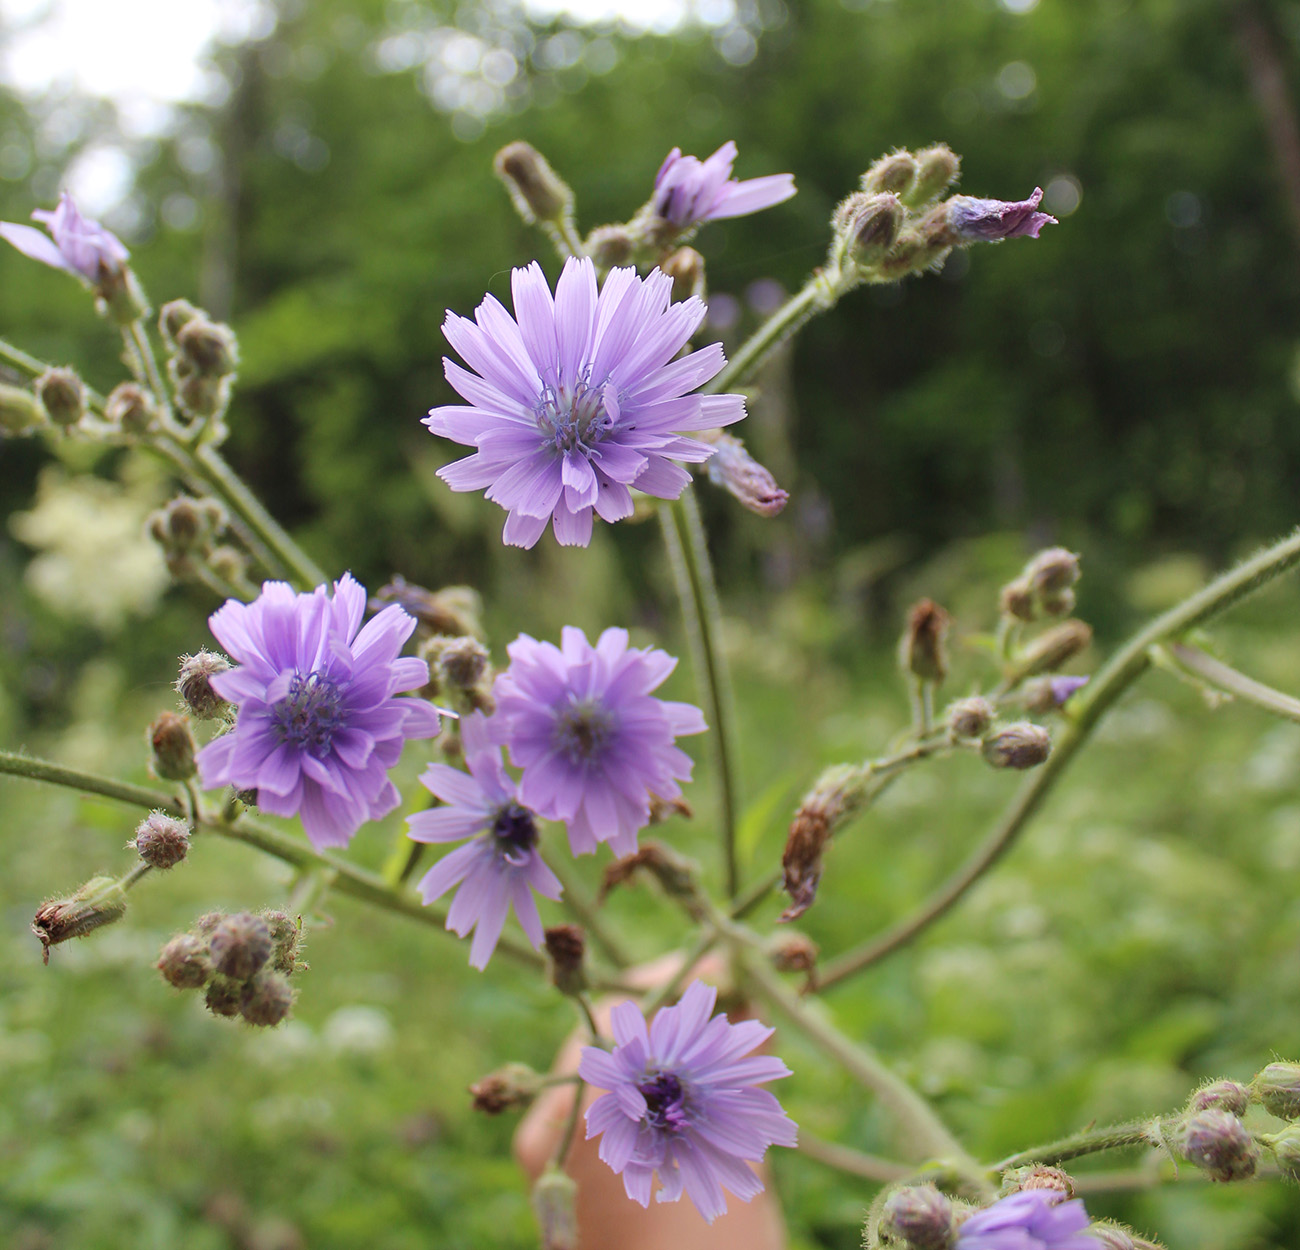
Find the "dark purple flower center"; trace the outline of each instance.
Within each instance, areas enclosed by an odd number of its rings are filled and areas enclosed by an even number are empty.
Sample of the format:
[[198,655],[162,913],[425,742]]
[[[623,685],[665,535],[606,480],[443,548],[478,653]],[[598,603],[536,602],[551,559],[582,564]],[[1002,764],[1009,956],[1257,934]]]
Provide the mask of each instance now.
[[561,452],[577,450],[587,456],[613,424],[613,419],[606,410],[602,386],[594,386],[585,376],[572,383],[545,387],[535,409],[538,425],[544,436]]
[[318,756],[324,756],[330,749],[334,735],[345,726],[341,695],[335,680],[322,673],[297,674],[292,680],[287,695],[271,708],[280,740]]
[[615,714],[599,700],[586,699],[574,702],[557,716],[552,736],[552,746],[575,765],[593,763],[600,759],[613,738],[617,725]]
[[671,1072],[658,1072],[648,1076],[636,1087],[648,1103],[645,1122],[649,1127],[675,1133],[683,1130],[689,1125],[685,1107],[685,1094],[679,1078]]
[[499,809],[491,828],[491,834],[495,841],[497,850],[509,859],[517,861],[533,849],[536,845],[539,837],[533,813],[515,802],[511,802]]

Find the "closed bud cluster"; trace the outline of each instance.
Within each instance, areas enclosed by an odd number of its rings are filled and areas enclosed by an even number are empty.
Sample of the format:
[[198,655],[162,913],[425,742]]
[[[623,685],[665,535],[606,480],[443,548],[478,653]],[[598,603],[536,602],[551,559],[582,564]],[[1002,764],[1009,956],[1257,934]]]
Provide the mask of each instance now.
[[184,781],[194,776],[197,770],[195,760],[196,744],[187,718],[170,711],[163,711],[151,725],[148,732],[151,749],[151,764],[156,775],[164,780]]
[[888,1244],[899,1245],[916,1250],[944,1250],[953,1245],[955,1237],[955,1215],[952,1202],[933,1185],[905,1186],[894,1191],[885,1202],[878,1227],[879,1234]]
[[1219,1109],[1240,1117],[1245,1113],[1250,1099],[1250,1089],[1242,1084],[1229,1080],[1220,1080],[1205,1084],[1193,1093],[1189,1098],[1186,1110],[1191,1113],[1209,1109]]
[[1269,1064],[1255,1076],[1251,1083],[1250,1089],[1252,1098],[1274,1117],[1287,1120],[1300,1120],[1300,1064],[1285,1062],[1275,1062]]
[[823,868],[822,859],[825,848],[839,825],[860,804],[865,793],[865,780],[862,770],[851,765],[837,765],[825,770],[803,800],[792,821],[783,855],[783,887],[792,900],[780,918],[783,922],[793,920],[806,911],[815,899]]
[[869,193],[865,191],[852,194],[839,204],[831,220],[836,238],[834,247],[861,270],[873,270],[884,260],[896,243],[905,219],[905,211],[897,195],[890,193]]
[[192,716],[199,720],[217,719],[224,716],[232,706],[214,690],[211,684],[211,678],[230,669],[229,661],[222,655],[201,649],[196,655],[182,657],[179,675],[174,687]]
[[50,947],[71,939],[85,935],[120,919],[126,910],[126,893],[120,882],[113,877],[97,876],[87,881],[72,896],[47,901],[38,908],[32,922],[32,931],[42,944],[44,961],[48,965]]
[[979,696],[973,696],[968,698],[956,700],[949,705],[944,716],[950,732],[957,738],[971,738],[982,737],[994,719],[994,709],[987,700]]
[[939,685],[947,675],[946,638],[952,619],[943,608],[930,599],[922,599],[910,609],[906,628],[901,640],[899,657],[901,667],[923,681]]
[[703,256],[692,247],[679,247],[660,263],[660,269],[673,280],[672,300],[681,301],[692,297],[703,298],[705,293],[705,262]]
[[246,981],[255,975],[269,960],[274,949],[269,925],[263,917],[246,912],[227,916],[214,929],[209,939],[209,949],[215,971],[236,981]]
[[1048,758],[1051,748],[1051,738],[1046,730],[1029,722],[1017,722],[1001,728],[987,735],[981,743],[981,753],[986,762],[996,768],[1024,770],[1038,766]]
[[1061,546],[1041,550],[1030,562],[1025,572],[1035,593],[1043,600],[1049,600],[1074,586],[1078,582],[1080,575],[1078,555]]
[[60,428],[69,429],[80,422],[86,412],[86,400],[84,384],[78,374],[71,368],[52,368],[45,371],[35,382],[36,394],[50,421]]
[[1175,1146],[1187,1160],[1206,1171],[1212,1179],[1224,1182],[1246,1179],[1254,1175],[1260,1151],[1252,1136],[1238,1117],[1223,1109],[1211,1108],[1187,1115],[1175,1133]]
[[159,545],[170,572],[177,577],[191,576],[195,571],[196,560],[211,561],[217,536],[226,528],[228,517],[222,505],[214,499],[178,496],[163,507],[151,513],[147,520],[147,531]]
[[913,153],[916,169],[915,181],[909,191],[900,194],[909,208],[916,209],[922,208],[940,196],[958,179],[960,172],[960,160],[947,145],[938,144]]
[[192,373],[208,378],[221,378],[233,373],[238,366],[238,344],[233,332],[226,324],[213,322],[200,314],[189,320],[174,337],[179,360],[185,373]]
[[31,391],[0,383],[0,431],[12,435],[26,434],[45,425],[47,418],[41,403]]
[[156,420],[157,410],[153,399],[140,387],[134,383],[121,383],[110,392],[105,404],[105,419],[112,425],[129,434],[138,435],[146,433]]
[[576,1250],[579,1245],[576,1211],[577,1183],[555,1165],[547,1168],[533,1185],[531,1200],[540,1235],[539,1250]]
[[458,636],[463,635],[484,636],[481,625],[482,601],[477,592],[469,586],[451,586],[435,592],[408,582],[398,574],[371,597],[370,607],[375,612],[390,604],[397,604],[417,621],[418,636],[427,638],[436,635]]
[[560,223],[572,212],[573,193],[540,153],[528,143],[517,140],[500,149],[494,157],[494,170],[505,185],[516,210],[525,223]]
[[172,868],[186,857],[190,843],[190,830],[187,824],[160,811],[154,811],[141,822],[137,829],[133,844],[142,860],[152,868],[163,870]]
[[544,935],[545,949],[552,962],[552,982],[560,992],[570,996],[575,996],[584,992],[588,985],[584,969],[585,945],[585,936],[582,929],[575,925],[563,924],[546,928]]
[[862,191],[870,193],[888,193],[904,197],[914,188],[919,171],[918,162],[910,151],[901,150],[880,158],[862,175],[861,182]]
[[1054,617],[1066,616],[1075,609],[1075,589],[1080,577],[1079,556],[1062,546],[1040,550],[1028,563],[1018,577],[1002,588],[1000,606],[1003,614],[1026,622],[1035,620],[1040,613]]
[[473,1108],[488,1115],[496,1115],[506,1110],[526,1107],[532,1102],[541,1088],[541,1077],[531,1068],[521,1063],[511,1063],[483,1078],[468,1088],[473,1097]]
[[207,942],[191,933],[183,933],[175,936],[163,947],[156,965],[166,981],[177,989],[197,989],[205,985],[212,976],[212,971]]
[[741,440],[725,432],[719,434],[714,442],[715,454],[707,461],[707,471],[710,481],[726,490],[751,512],[766,518],[774,517],[784,509],[789,498],[788,492],[779,486],[770,471],[752,457]]

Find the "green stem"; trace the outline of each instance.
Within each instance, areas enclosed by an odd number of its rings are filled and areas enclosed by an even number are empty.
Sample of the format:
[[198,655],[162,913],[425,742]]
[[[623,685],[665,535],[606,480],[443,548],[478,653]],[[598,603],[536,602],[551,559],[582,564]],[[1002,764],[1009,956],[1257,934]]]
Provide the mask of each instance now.
[[1000,1172],[1032,1165],[1052,1165],[1106,1150],[1142,1145],[1159,1148],[1164,1147],[1163,1121],[1158,1118],[1137,1120],[1122,1124],[1081,1131],[1050,1143],[1015,1153],[992,1165],[990,1170]]
[[798,1148],[800,1152],[825,1165],[869,1181],[887,1184],[907,1179],[916,1172],[912,1166],[864,1153],[852,1148],[820,1138],[801,1126],[799,1132]]
[[572,1103],[567,1116],[564,1128],[557,1143],[556,1149],[552,1159],[552,1166],[561,1172],[573,1142],[578,1122],[586,1083],[580,1078],[575,1083]]
[[821,973],[818,988],[823,990],[874,964],[906,944],[947,912],[1012,845],[1108,709],[1152,664],[1152,649],[1212,619],[1300,563],[1300,528],[1219,577],[1197,593],[1160,616],[1136,633],[1066,706],[1070,722],[1056,740],[1050,757],[1023,785],[999,821],[969,859],[910,916],[863,945],[831,962]]
[[180,817],[186,810],[173,794],[101,776],[18,753],[0,750],[0,773],[62,786],[86,793],[91,793],[149,809],[158,809]]
[[[0,360],[8,363],[20,372],[35,379],[52,367],[49,363],[32,356],[5,340],[0,339]],[[93,412],[102,414],[105,402],[104,397],[87,386],[85,392],[87,407]]]
[[619,969],[626,968],[633,961],[620,941],[607,926],[597,907],[585,890],[566,856],[562,854],[545,858],[547,865],[560,881],[563,888],[562,903],[574,916],[609,960]]
[[1166,649],[1175,662],[1211,685],[1277,716],[1294,721],[1300,721],[1300,700],[1254,680],[1196,647],[1179,643],[1172,643]]
[[148,333],[140,318],[123,327],[123,336],[139,362],[141,371],[140,379],[153,393],[158,406],[164,428],[175,431],[176,427],[169,391],[164,382],[156,360]]
[[733,735],[728,676],[721,650],[721,615],[698,504],[689,491],[679,499],[663,507],[660,514],[667,549],[683,612],[684,623],[712,730],[710,737],[719,784],[721,811],[720,832],[724,863],[724,876],[727,898],[735,898],[739,885],[736,845],[737,805]]

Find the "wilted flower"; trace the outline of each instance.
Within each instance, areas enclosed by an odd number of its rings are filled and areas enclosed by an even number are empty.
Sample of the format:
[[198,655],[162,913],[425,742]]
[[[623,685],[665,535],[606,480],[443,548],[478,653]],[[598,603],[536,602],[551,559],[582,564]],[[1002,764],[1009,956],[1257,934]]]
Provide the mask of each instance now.
[[613,1009],[611,1021],[616,1046],[612,1053],[596,1047],[584,1047],[578,1074],[591,1085],[607,1091],[586,1112],[587,1138],[601,1135],[600,1158],[623,1177],[626,1195],[647,1207],[654,1173],[659,1173],[659,1201],[678,1201],[684,1191],[708,1222],[727,1209],[723,1186],[745,1202],[763,1190],[762,1183],[746,1161],[762,1160],[769,1145],[795,1146],[797,1129],[772,1094],[755,1086],[791,1074],[781,1059],[749,1054],[774,1032],[755,1020],[732,1025],[723,1014],[712,1018],[717,991],[696,979],[676,1006],[660,1009],[649,1028],[636,1004],[624,1001]]
[[950,198],[946,203],[947,225],[960,243],[993,242],[1020,236],[1037,238],[1043,226],[1057,223],[1057,218],[1037,210],[1043,196],[1042,188],[1036,188],[1030,197],[1024,201],[1010,202],[959,195]]
[[82,216],[68,192],[63,192],[54,211],[36,210],[30,216],[48,226],[49,236],[26,224],[0,222],[0,236],[29,257],[78,276],[92,284],[97,284],[120,273],[129,257],[127,249],[113,234],[97,222]]
[[1069,1250],[1097,1250],[1097,1243],[1085,1232],[1090,1222],[1081,1199],[1062,1201],[1062,1193],[1053,1189],[1032,1189],[1013,1194],[970,1216],[961,1226],[955,1250]]
[[502,538],[510,545],[533,547],[550,522],[561,545],[588,545],[594,512],[609,522],[626,518],[634,510],[629,486],[659,498],[678,499],[691,475],[672,461],[703,462],[713,454],[712,446],[673,431],[716,429],[746,415],[741,395],[704,396],[688,394],[721,370],[725,360],[719,343],[674,359],[704,319],[706,308],[697,298],[670,305],[672,279],[656,270],[642,280],[632,268],[612,270],[598,294],[592,261],[569,258],[553,295],[538,264],[513,271],[514,319],[492,295],[483,299],[472,321],[448,312],[443,334],[476,373],[444,359],[447,380],[470,404],[434,407],[423,421],[432,432],[478,449],[473,455],[443,467],[438,474],[456,491],[480,490],[509,512]]
[[683,156],[679,148],[672,149],[656,176],[654,193],[650,205],[654,214],[672,223],[684,231],[707,221],[746,215],[768,208],[793,196],[796,190],[792,173],[778,174],[741,181],[730,178],[738,149],[733,141],[728,141],[703,162],[693,156]]
[[616,855],[632,854],[637,848],[636,833],[649,822],[651,794],[671,801],[682,794],[678,781],[690,779],[693,761],[673,743],[676,737],[706,730],[701,710],[687,703],[663,701],[649,695],[669,676],[678,661],[660,649],[631,649],[626,629],[605,629],[594,648],[579,628],[564,627],[561,649],[523,634],[507,647],[512,664],[494,683],[497,711],[491,723],[495,738],[508,746],[512,762],[523,770],[518,792],[520,801],[545,818],[565,822],[573,854],[592,852],[600,842],[608,842]]
[[484,968],[496,946],[511,904],[534,948],[541,947],[543,932],[532,890],[550,899],[559,899],[563,886],[537,853],[538,833],[533,813],[516,801],[516,787],[502,765],[500,746],[491,743],[483,714],[474,712],[460,722],[468,774],[441,763],[430,763],[420,781],[447,805],[408,816],[409,836],[417,842],[473,840],[447,855],[425,875],[418,886],[425,903],[429,903],[454,886],[460,886],[449,912],[446,926],[462,937],[476,929],[469,962],[476,968]]
[[300,815],[309,839],[319,848],[345,845],[363,822],[380,818],[399,804],[399,795],[387,775],[408,739],[433,737],[439,725],[436,709],[421,700],[393,698],[397,693],[422,687],[429,677],[425,662],[397,654],[415,627],[414,619],[397,606],[387,607],[362,628],[366,592],[348,573],[335,583],[333,597],[323,585],[311,593],[296,594],[285,582],[267,582],[251,605],[230,600],[210,618],[210,629],[239,667],[210,677],[213,690],[239,707],[235,728],[200,751],[197,762],[205,789],[228,784],[239,790],[257,790],[259,808],[280,816]]

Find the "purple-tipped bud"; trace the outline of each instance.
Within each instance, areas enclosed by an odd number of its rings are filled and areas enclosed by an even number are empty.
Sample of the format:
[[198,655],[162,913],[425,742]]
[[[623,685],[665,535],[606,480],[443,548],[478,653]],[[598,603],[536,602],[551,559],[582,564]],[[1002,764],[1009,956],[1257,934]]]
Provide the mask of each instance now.
[[51,368],[43,373],[35,383],[36,394],[50,421],[61,429],[69,429],[79,423],[85,414],[85,387],[79,375],[72,368]]
[[149,728],[149,739],[152,753],[151,764],[156,775],[166,780],[183,781],[193,777],[197,770],[195,760],[196,744],[187,718],[166,710],[159,715]]
[[105,408],[105,420],[129,434],[139,435],[148,431],[156,421],[157,411],[153,399],[140,387],[133,383],[121,383],[107,397]]
[[699,252],[689,247],[679,247],[660,263],[660,269],[673,280],[672,300],[679,301],[694,297],[703,299],[705,292],[705,260]]
[[547,1168],[534,1184],[531,1199],[540,1234],[540,1250],[577,1250],[579,1244],[576,1211],[577,1186],[575,1181],[556,1166]]
[[205,985],[212,975],[212,969],[206,942],[190,933],[183,933],[174,937],[162,948],[157,965],[164,979],[177,989],[197,989]]
[[175,688],[190,713],[198,720],[216,719],[224,716],[231,705],[214,690],[211,684],[211,677],[230,670],[230,663],[223,655],[203,649],[193,655],[183,657]]
[[239,1013],[246,1022],[257,1027],[275,1027],[289,1015],[294,999],[294,993],[284,976],[267,968],[263,969],[243,985],[239,1002]]
[[1041,550],[1029,563],[1024,573],[1036,594],[1047,597],[1055,596],[1077,584],[1080,576],[1079,556],[1062,547],[1055,547]]
[[49,947],[86,934],[119,920],[126,911],[126,894],[121,884],[114,877],[98,876],[87,881],[71,897],[49,900],[38,907],[32,922],[32,931],[42,943],[44,963],[49,964]]
[[897,195],[860,192],[848,196],[835,211],[831,222],[838,242],[850,259],[860,268],[873,269],[883,261],[897,242],[905,217],[905,211]]
[[612,225],[595,228],[584,243],[586,251],[598,268],[605,269],[624,266],[631,262],[637,247],[637,241],[625,226]]
[[788,493],[778,485],[770,471],[752,457],[741,440],[727,433],[721,433],[714,444],[716,451],[706,464],[710,480],[733,495],[744,507],[762,517],[769,518],[776,516],[783,510],[789,498]]
[[259,916],[246,912],[224,917],[212,932],[209,941],[209,948],[214,967],[220,973],[236,981],[245,981],[255,975],[269,960],[273,951],[271,932],[266,920]]
[[199,318],[205,318],[206,314],[186,300],[178,299],[165,304],[160,311],[159,328],[164,338],[170,345],[175,346],[178,337],[183,328],[192,321]]
[[286,975],[291,975],[300,966],[299,957],[301,937],[301,930],[295,918],[283,910],[270,909],[263,911],[262,916],[268,926],[273,946],[271,965],[275,970]]
[[979,696],[973,696],[968,698],[956,700],[949,705],[945,715],[946,722],[951,733],[957,738],[971,738],[982,737],[994,719],[994,709],[987,700]]
[[910,191],[901,197],[909,208],[920,208],[939,196],[960,176],[960,160],[947,145],[938,144],[914,153],[917,170],[914,183]]
[[1029,722],[1018,722],[1006,726],[986,736],[981,745],[981,755],[992,767],[1025,770],[1040,765],[1048,758],[1051,748],[1051,738],[1046,730]]
[[214,976],[208,986],[205,998],[205,1005],[212,1014],[222,1017],[231,1018],[238,1016],[243,992],[243,982],[224,976]]
[[802,914],[814,902],[822,871],[822,854],[838,826],[859,806],[865,794],[865,779],[861,770],[850,765],[836,765],[824,771],[802,802],[792,821],[783,855],[783,887],[793,900],[779,919],[789,922]]
[[951,1201],[932,1185],[900,1187],[886,1200],[878,1226],[880,1234],[886,1241],[920,1250],[947,1250],[954,1242],[954,1211]]
[[1275,1062],[1269,1064],[1254,1077],[1250,1087],[1253,1099],[1263,1105],[1266,1111],[1278,1118],[1288,1120],[1300,1120],[1300,1064],[1285,1062]]
[[1187,1116],[1175,1134],[1175,1144],[1186,1159],[1207,1172],[1212,1179],[1224,1182],[1246,1179],[1254,1175],[1259,1157],[1259,1147],[1238,1117],[1225,1110],[1210,1108]]
[[861,178],[862,191],[869,193],[886,193],[904,197],[913,189],[919,172],[917,159],[910,152],[902,150],[877,159]]
[[19,388],[0,383],[0,431],[12,435],[26,434],[45,425],[47,421],[45,410],[32,392]]
[[902,668],[924,681],[937,685],[942,683],[947,673],[946,638],[952,618],[941,606],[929,599],[922,599],[910,609],[906,628],[900,643],[900,663]]
[[1004,239],[1022,236],[1037,238],[1044,225],[1058,223],[1056,218],[1036,210],[1043,197],[1042,188],[1036,188],[1032,195],[1024,201],[1010,202],[966,196],[956,196],[949,199],[943,207],[946,211],[946,224],[954,242],[965,244],[980,242],[996,242]]
[[544,933],[545,949],[552,962],[552,983],[564,994],[574,996],[583,993],[587,988],[588,984],[584,969],[585,937],[583,930],[576,925],[564,924],[547,928]]
[[489,1115],[497,1115],[506,1110],[522,1108],[530,1105],[541,1088],[541,1079],[538,1073],[526,1065],[518,1063],[511,1063],[483,1078],[468,1088],[473,1097],[473,1109]]
[[518,141],[504,146],[494,157],[494,171],[506,186],[516,210],[527,224],[536,221],[554,223],[563,220],[573,209],[573,193],[540,153],[526,142]]
[[1075,691],[1079,689],[1087,683],[1088,677],[1062,676],[1053,676],[1033,679],[1025,683],[1022,693],[1024,706],[1032,713],[1043,714],[1059,710]]
[[153,868],[163,870],[172,868],[186,857],[190,843],[190,830],[186,824],[160,811],[153,811],[141,822],[136,831],[134,846],[143,861]]
[[1205,1084],[1190,1096],[1186,1109],[1190,1114],[1209,1109],[1219,1109],[1240,1117],[1245,1113],[1250,1099],[1250,1089],[1240,1083],[1228,1080],[1220,1080]]

